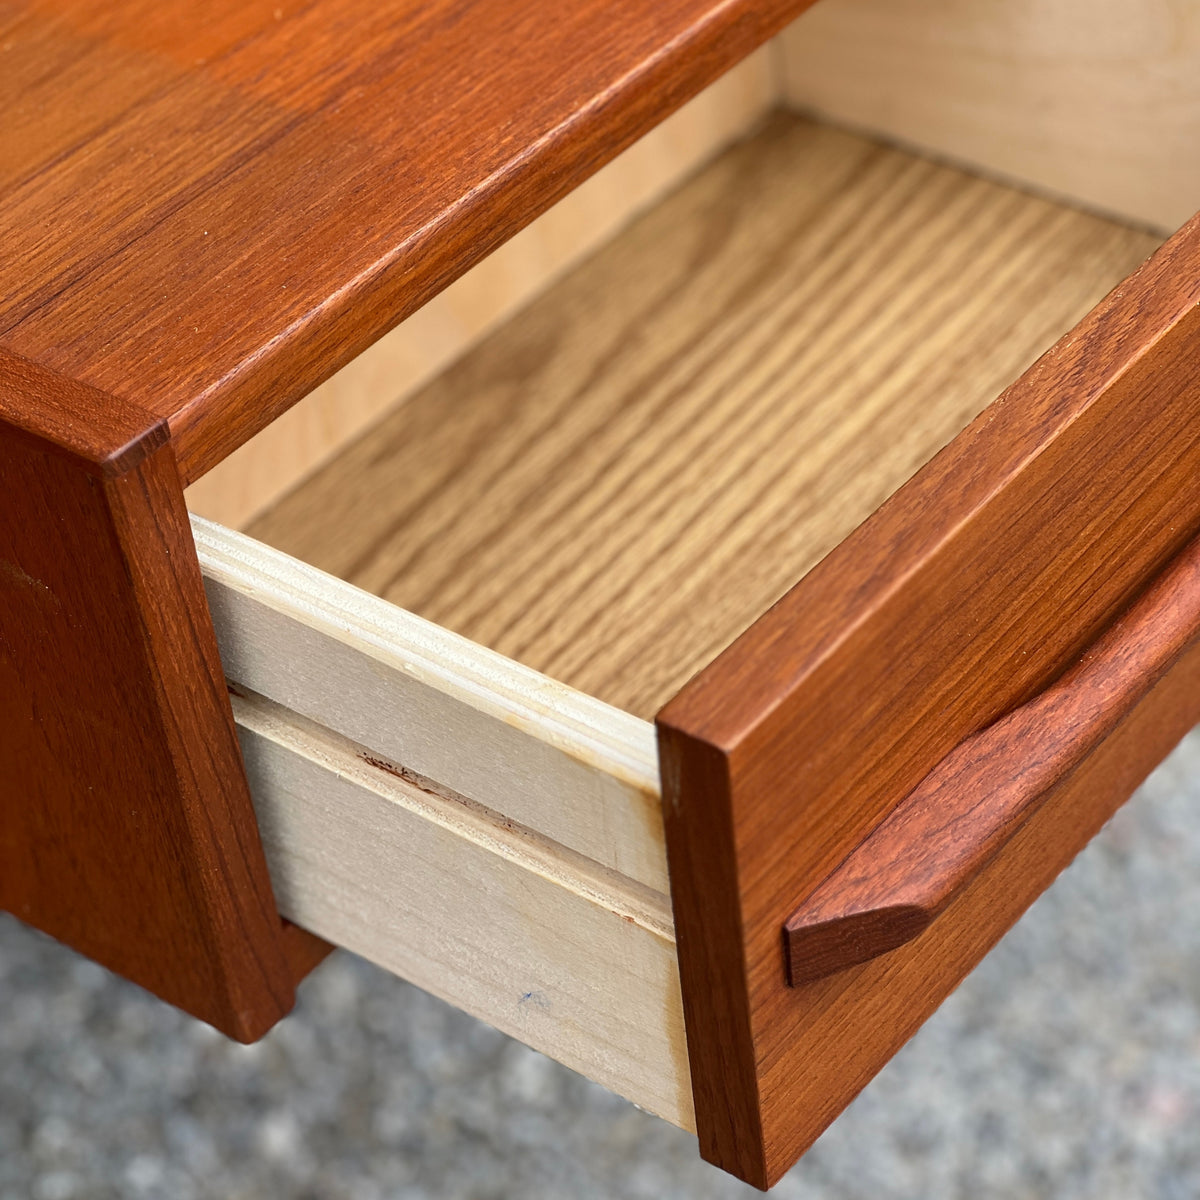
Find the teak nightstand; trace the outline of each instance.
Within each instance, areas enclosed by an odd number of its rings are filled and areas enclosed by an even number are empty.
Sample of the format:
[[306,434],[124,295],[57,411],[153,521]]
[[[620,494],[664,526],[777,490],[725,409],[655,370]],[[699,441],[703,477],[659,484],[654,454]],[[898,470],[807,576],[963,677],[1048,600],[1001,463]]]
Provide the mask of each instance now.
[[[831,0],[763,50],[804,0],[568,0],[551,6],[480,0],[158,3],[24,0],[0,13],[0,283],[0,906],[242,1041],[259,1038],[292,1007],[295,985],[335,943],[352,948],[697,1134],[704,1157],[762,1188],[773,1184],[1066,865],[1200,715],[1200,223],[1157,236],[1200,197],[1174,143],[1148,149],[1135,94],[1089,152],[1082,111],[1110,68],[1083,31],[1032,135],[1025,34],[989,0]],[[1200,79],[1200,47],[1185,39],[1155,53],[1180,79]],[[1037,0],[1050,38],[1079,0]],[[829,119],[928,148],[931,158],[834,127]],[[1116,3],[1088,7],[1090,24],[1142,19]],[[1175,112],[1146,84],[1145,112]]]

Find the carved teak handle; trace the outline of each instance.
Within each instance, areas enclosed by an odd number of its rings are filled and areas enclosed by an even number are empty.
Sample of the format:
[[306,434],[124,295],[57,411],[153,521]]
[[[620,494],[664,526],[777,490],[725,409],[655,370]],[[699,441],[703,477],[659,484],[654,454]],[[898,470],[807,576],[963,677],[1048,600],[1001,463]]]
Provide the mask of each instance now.
[[1189,545],[1119,620],[1050,689],[958,745],[786,921],[784,936],[789,982],[794,986],[817,980],[884,954],[917,937],[958,896],[1050,794],[1108,737],[1200,634],[1200,542]]

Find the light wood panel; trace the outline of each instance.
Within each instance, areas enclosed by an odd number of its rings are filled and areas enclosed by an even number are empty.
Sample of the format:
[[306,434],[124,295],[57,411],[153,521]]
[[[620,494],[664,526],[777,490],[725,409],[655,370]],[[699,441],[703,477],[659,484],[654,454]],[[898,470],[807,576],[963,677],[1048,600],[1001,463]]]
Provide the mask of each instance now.
[[833,129],[783,115],[645,216],[249,528],[255,536],[619,708],[646,718],[861,522],[1158,243],[1155,238]]
[[1169,234],[1200,206],[1200,7],[1192,0],[933,0],[823,0],[782,36],[786,94],[793,105],[993,171]]
[[234,707],[263,841],[280,910],[303,926],[402,976],[687,1130],[694,1122],[670,909],[666,898],[629,883],[492,812],[411,784],[364,754],[362,748],[256,696],[234,697]]
[[665,863],[654,732],[650,726],[238,534],[193,516],[193,529],[274,892],[284,913],[302,927],[373,960],[686,1129],[694,1125]]
[[241,527],[381,417],[388,408],[436,376],[485,333],[516,312],[563,271],[607,240],[638,211],[655,200],[764,118],[776,98],[775,43],[751,55],[373,345],[186,490],[188,506],[194,512],[228,526]]
[[232,687],[258,693],[366,748],[377,758],[400,766],[410,779],[434,781],[438,787],[488,807],[663,895],[668,889],[654,730],[651,726],[235,532],[193,516],[192,525],[224,671]]

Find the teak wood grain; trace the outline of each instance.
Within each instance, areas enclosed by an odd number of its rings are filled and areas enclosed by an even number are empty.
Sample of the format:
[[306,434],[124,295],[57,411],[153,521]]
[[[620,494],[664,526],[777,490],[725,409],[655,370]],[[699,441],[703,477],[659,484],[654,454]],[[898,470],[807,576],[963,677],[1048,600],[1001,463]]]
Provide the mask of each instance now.
[[[1111,281],[1145,252],[1146,237],[861,141],[783,121],[688,190],[531,312],[510,362],[485,349],[456,372],[468,392],[500,371],[508,405],[483,397],[446,422],[453,386],[416,403],[410,490],[382,507],[395,527],[425,522],[389,571],[466,614],[519,659],[552,645],[550,673],[644,716],[733,640],[659,715],[665,822],[696,1119],[705,1156],[757,1184],[772,1183],[943,997],[1196,716],[1200,660],[1190,648],[915,941],[831,978],[788,989],[781,931],[788,914],[958,745],[1054,683],[1200,527],[1200,225],[1191,225],[1119,288],[857,532],[808,570]],[[189,483],[805,7],[804,0],[572,0],[552,7],[480,0],[167,3],[29,0],[0,14],[7,121],[0,148],[0,763],[0,904],[238,1037],[256,1038],[290,1007],[294,980],[325,947],[278,919],[181,495]],[[396,807],[452,825],[460,797],[430,807],[417,786],[394,787],[343,738],[294,736],[263,719],[257,747],[305,799],[335,784],[374,822]],[[675,1010],[668,932],[656,905],[638,928],[660,1017]],[[523,509],[532,565],[491,528],[456,521],[464,508],[501,524]],[[624,915],[582,895],[586,870],[571,884],[620,960]],[[518,895],[548,864],[513,837],[503,843]],[[467,821],[462,861],[482,862],[493,828]],[[559,389],[555,403],[529,402],[534,370]],[[417,821],[431,863],[451,843]],[[769,196],[766,163],[791,183]],[[659,1049],[675,1047],[679,1021],[669,1019]],[[660,1108],[691,1114],[673,1091]]]
[[249,534],[610,704],[647,719],[925,463],[1049,345],[1158,245],[1157,239],[833,129],[782,114],[648,214],[248,528]]
[[[173,456],[162,423],[115,398],[104,398],[0,351],[0,894],[0,906],[242,1041],[257,1038],[291,1008],[295,981],[324,945],[281,923],[272,897]],[[94,409],[105,418],[90,424],[80,413]]]
[[[659,718],[667,840],[698,1126],[705,1156],[762,1186],[776,1180],[919,1023],[1036,893],[1038,873],[1024,868],[1026,853],[1054,872],[1081,846],[1069,807],[1043,807],[997,861],[975,907],[958,904],[917,941],[872,964],[797,989],[787,987],[781,928],[790,913],[957,744],[1047,687],[1099,634],[1200,528],[1200,282],[1200,222],[1193,221],[1084,319],[947,448],[664,709]],[[1112,771],[1145,753],[1122,735]],[[1169,705],[1171,729],[1191,708]],[[1091,799],[1079,824],[1090,827]]]
[[0,345],[32,361],[167,420],[186,485],[802,11],[810,0],[568,0],[551,6],[477,0],[218,0],[207,4],[30,0],[8,6],[1,17],[6,122],[0,145]]
[[1048,796],[1086,762],[1200,636],[1200,542],[1193,542],[1077,663],[1042,694],[960,743],[785,922],[784,934],[789,982],[794,986],[818,980],[888,952],[917,937],[965,891]]
[[632,219],[757,126],[775,106],[776,48],[774,39],[739,63],[372,345],[187,489],[189,511],[238,530],[349,445],[395,406],[435,378],[489,332],[514,315],[556,279],[608,241]]

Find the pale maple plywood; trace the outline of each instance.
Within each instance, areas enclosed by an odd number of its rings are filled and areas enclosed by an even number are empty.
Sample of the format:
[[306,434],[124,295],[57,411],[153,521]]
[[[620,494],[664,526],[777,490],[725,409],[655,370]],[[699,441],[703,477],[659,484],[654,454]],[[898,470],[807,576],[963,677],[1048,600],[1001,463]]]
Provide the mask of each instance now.
[[656,748],[653,727],[242,535],[193,516],[193,531],[226,677],[235,689],[251,691],[362,746],[378,759],[400,766],[407,775],[480,804],[660,894],[668,891]]
[[1200,208],[1200,156],[1195,152],[1200,121],[1200,8],[1191,0],[1035,0],[1015,5],[1006,0],[823,0],[781,36],[786,98],[797,107],[989,170],[1168,234]]
[[693,1116],[664,852],[654,733],[650,726],[240,534],[193,516],[193,530],[243,749],[255,807],[281,912],[298,924],[393,971],[682,1127],[692,1128]]
[[572,687],[646,719],[848,534],[1158,244],[1154,237],[831,128],[781,115],[635,223],[250,527],[253,535]]
[[240,527],[355,438],[390,407],[426,383],[561,274],[609,238],[638,211],[646,207],[764,118],[777,99],[777,54],[773,45],[754,53],[453,284],[187,489],[186,497],[190,510],[227,526]]
[[362,757],[361,748],[256,696],[232,698],[262,836],[280,911],[299,925],[392,971],[685,1129],[694,1127],[678,972],[668,899],[612,875],[479,807],[420,789]]

